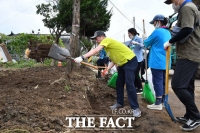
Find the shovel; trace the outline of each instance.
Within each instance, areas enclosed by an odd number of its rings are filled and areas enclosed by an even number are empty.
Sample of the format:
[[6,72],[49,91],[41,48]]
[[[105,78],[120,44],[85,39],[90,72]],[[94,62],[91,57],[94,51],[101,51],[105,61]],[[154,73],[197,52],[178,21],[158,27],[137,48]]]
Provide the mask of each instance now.
[[169,87],[168,89],[169,77],[169,66],[170,52],[171,47],[170,46],[167,48],[166,57],[166,71],[165,86],[165,96],[164,105],[166,110],[168,114],[171,118],[172,121],[176,122],[176,119],[175,119],[170,107],[169,103],[168,102],[168,91]]
[[[62,48],[57,45],[58,44],[53,44],[50,49],[49,54],[48,52],[48,56],[54,59],[62,61],[68,61],[66,60],[70,59],[74,60],[74,58],[72,58],[70,53],[68,49]],[[80,62],[80,63],[93,68],[97,70],[100,68],[106,68],[104,67],[95,66],[85,62]]]

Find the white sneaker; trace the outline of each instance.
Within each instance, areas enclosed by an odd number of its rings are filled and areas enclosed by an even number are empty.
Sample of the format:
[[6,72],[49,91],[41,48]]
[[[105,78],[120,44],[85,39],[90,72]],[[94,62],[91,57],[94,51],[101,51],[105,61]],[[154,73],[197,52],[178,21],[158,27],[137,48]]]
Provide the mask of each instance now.
[[134,110],[133,111],[133,117],[140,117],[141,116],[141,112],[139,108],[138,108]]
[[163,102],[162,105],[164,109],[165,107],[164,103]]
[[161,110],[163,109],[162,104],[157,105],[153,104],[151,105],[147,105],[147,107],[148,109]]
[[110,106],[110,109],[114,110],[115,109],[123,108],[123,106],[117,103],[116,103],[112,106]]

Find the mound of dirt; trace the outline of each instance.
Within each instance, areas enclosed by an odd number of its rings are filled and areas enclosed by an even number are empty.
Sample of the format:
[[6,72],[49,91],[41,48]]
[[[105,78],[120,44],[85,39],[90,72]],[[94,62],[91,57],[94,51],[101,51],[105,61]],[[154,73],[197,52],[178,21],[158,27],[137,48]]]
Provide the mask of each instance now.
[[[68,128],[69,123],[66,119],[66,116],[93,116],[97,117],[101,116],[108,117],[112,117],[116,120],[119,116],[113,114],[113,111],[109,109],[109,106],[115,103],[116,95],[115,90],[107,86],[107,81],[104,79],[95,79],[95,73],[88,68],[75,67],[70,77],[70,83],[69,85],[65,78],[65,67],[38,67],[36,68],[31,68],[22,70],[1,70],[0,75],[0,132],[4,133],[13,132],[25,133],[27,132],[36,133],[41,132],[50,133],[64,132],[75,133],[100,132],[127,133],[131,132],[142,133],[179,133],[183,132],[179,129],[180,124],[172,122],[164,108],[162,111],[148,110],[146,107],[147,103],[143,101],[140,95],[138,95],[138,99],[142,113],[142,116],[132,122],[132,128],[128,130],[117,128],[100,129],[97,127],[87,130],[84,129],[80,130]],[[125,94],[125,105],[124,109],[129,110],[130,108],[127,98],[126,91]],[[121,125],[129,123],[126,121],[124,122],[120,121]],[[95,125],[99,125],[99,121],[95,121]],[[174,103],[173,106],[180,107],[180,106]],[[130,118],[133,114],[126,114]],[[200,132],[198,128],[195,132]],[[177,112],[181,112],[178,109]]]
[[44,61],[44,58],[49,58],[48,55],[49,51],[51,47],[51,46],[52,45],[48,44],[34,43],[33,44],[29,46],[30,52],[30,54],[28,56],[29,58],[34,59],[38,62]]

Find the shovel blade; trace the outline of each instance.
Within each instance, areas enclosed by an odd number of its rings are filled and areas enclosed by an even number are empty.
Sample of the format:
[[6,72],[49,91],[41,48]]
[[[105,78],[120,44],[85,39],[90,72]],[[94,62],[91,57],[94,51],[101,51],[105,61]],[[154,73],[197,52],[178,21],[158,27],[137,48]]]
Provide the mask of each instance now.
[[173,114],[169,104],[168,103],[168,95],[165,96],[164,105],[166,110],[172,121],[176,123],[176,120]]
[[69,49],[62,48],[57,45],[58,44],[53,44],[50,49],[49,54],[48,52],[48,56],[54,59],[62,61],[67,61],[67,57],[71,57],[71,55],[69,51],[67,50]]

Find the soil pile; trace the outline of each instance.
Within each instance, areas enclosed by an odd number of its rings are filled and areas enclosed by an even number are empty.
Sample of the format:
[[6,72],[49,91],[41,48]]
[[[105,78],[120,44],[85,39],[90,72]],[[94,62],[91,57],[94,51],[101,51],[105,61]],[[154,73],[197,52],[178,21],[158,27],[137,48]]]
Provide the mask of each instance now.
[[[107,80],[103,79],[96,80],[95,73],[88,68],[75,67],[70,77],[70,86],[65,79],[65,67],[38,67],[34,68],[15,70],[1,70],[0,75],[0,132],[4,133],[13,132],[24,133],[28,132],[35,133],[46,132],[58,133],[56,132],[65,133],[63,132],[76,133],[98,132],[107,133],[127,133],[131,132],[140,133],[179,133],[183,132],[179,129],[180,124],[172,122],[164,108],[162,111],[148,110],[146,107],[147,103],[143,101],[140,95],[138,95],[138,99],[142,112],[142,116],[134,121],[132,121],[132,128],[128,130],[116,128],[116,129],[109,128],[109,130],[101,129],[97,127],[87,130],[80,130],[68,128],[69,123],[66,119],[66,116],[93,116],[97,117],[102,116],[115,119],[119,117],[119,116],[113,114],[113,112],[108,108],[115,103],[116,95],[115,90],[107,86]],[[127,98],[125,91],[125,110],[131,110]],[[121,125],[129,123],[126,121],[120,121]],[[99,125],[99,121],[95,121],[95,125]],[[133,114],[126,114],[130,118]],[[199,132],[200,128],[194,131]],[[177,107],[177,104],[173,104]]]

